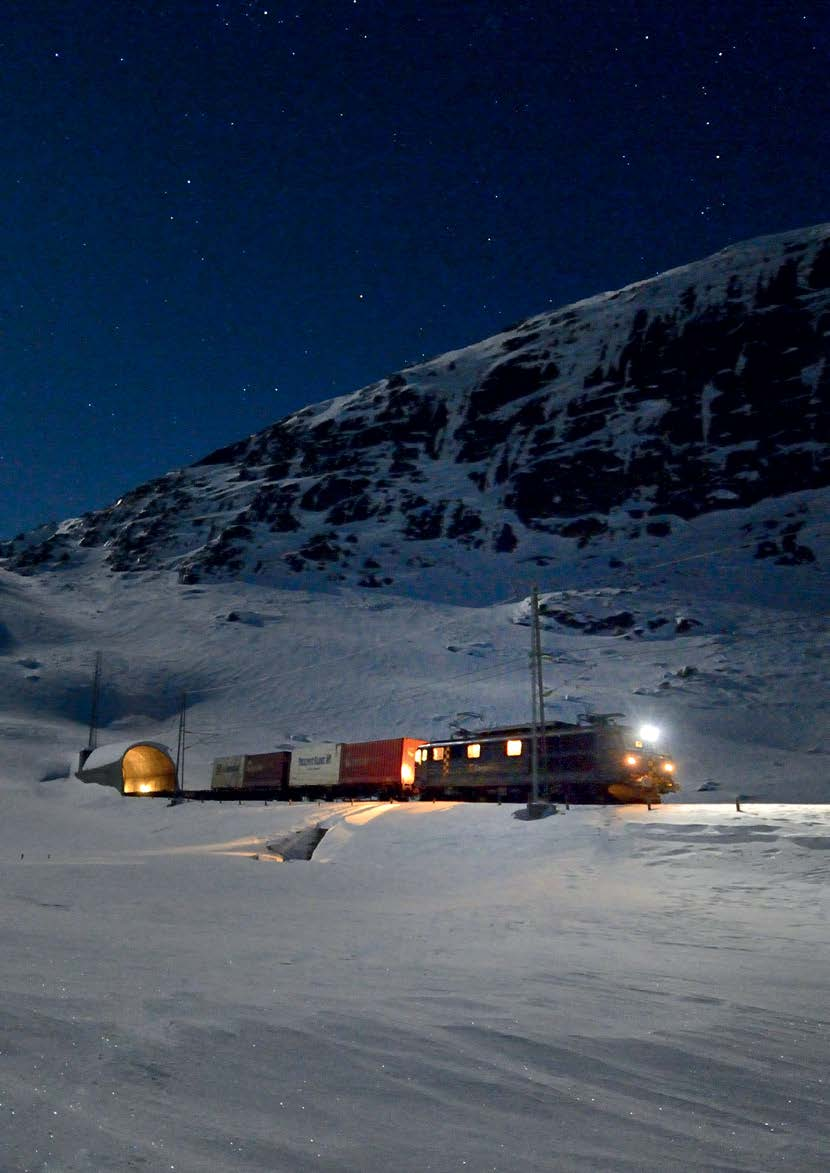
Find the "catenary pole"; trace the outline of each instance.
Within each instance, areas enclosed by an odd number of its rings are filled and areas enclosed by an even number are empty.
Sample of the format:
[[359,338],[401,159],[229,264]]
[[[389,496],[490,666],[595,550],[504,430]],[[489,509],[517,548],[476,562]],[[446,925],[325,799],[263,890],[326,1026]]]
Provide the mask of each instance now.
[[177,791],[180,792],[184,790],[184,765],[185,753],[186,719],[187,693],[183,692],[182,696],[179,723],[176,762],[176,781]]
[[96,651],[93,682],[88,743],[88,749],[91,751],[97,748],[97,739],[102,663],[102,651]]
[[[543,658],[541,644],[541,629],[539,607],[538,590],[534,586],[534,622],[533,626],[534,650],[534,657],[536,676],[536,692],[538,711],[538,721],[539,743],[537,751],[537,776],[540,772],[544,776],[547,764],[544,695],[543,668]],[[538,790],[538,776],[537,778],[537,792]]]
[[538,597],[537,588],[534,583],[531,592],[531,654],[530,658],[532,715],[531,724],[531,786],[530,803],[535,804],[538,800],[538,738],[539,734],[538,723],[538,687],[539,681],[537,669],[537,643],[536,630],[538,622]]

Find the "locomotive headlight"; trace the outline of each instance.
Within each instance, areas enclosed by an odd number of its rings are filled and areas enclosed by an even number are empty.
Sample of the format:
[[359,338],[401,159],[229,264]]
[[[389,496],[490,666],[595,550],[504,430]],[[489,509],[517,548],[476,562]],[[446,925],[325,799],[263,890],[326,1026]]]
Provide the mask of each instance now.
[[665,761],[662,765],[663,771],[669,773],[673,773],[675,769],[675,764],[671,761]]
[[660,739],[661,733],[659,728],[650,724],[643,724],[639,730],[639,737],[645,744],[654,744]]
[[633,767],[639,765],[639,759],[636,755],[630,754],[625,757],[624,761],[626,765]]

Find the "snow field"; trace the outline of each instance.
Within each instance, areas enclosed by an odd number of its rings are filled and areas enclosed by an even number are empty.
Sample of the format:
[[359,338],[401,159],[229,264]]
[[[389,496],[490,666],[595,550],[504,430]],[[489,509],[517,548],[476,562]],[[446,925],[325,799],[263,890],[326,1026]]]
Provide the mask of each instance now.
[[[829,808],[696,806],[578,809],[529,824],[514,817],[521,807],[446,803],[234,806],[132,801],[76,783],[54,782],[15,790],[14,813],[0,824],[3,1007],[0,1013],[4,1170],[209,1170],[711,1170],[824,1169],[826,1148]],[[330,828],[310,862],[278,863],[265,845],[322,819]]]

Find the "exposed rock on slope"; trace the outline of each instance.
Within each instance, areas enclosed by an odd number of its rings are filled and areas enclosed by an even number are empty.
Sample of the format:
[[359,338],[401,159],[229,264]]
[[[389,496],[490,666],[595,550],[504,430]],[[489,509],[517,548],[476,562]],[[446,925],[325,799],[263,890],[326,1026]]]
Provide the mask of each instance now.
[[[305,409],[182,470],[134,489],[110,507],[0,545],[5,567],[22,573],[79,562],[90,548],[100,547],[112,571],[176,568],[182,581],[250,575],[280,584],[305,571],[374,588],[391,582],[385,550],[395,549],[395,562],[423,568],[476,551],[491,558],[542,553],[564,540],[581,546],[640,527],[655,538],[670,533],[674,518],[685,519],[829,484],[828,393],[830,386],[830,224],[731,247],[704,261],[527,321],[481,343],[405,370],[343,398]],[[757,556],[809,560],[794,531],[784,539],[769,538]]]

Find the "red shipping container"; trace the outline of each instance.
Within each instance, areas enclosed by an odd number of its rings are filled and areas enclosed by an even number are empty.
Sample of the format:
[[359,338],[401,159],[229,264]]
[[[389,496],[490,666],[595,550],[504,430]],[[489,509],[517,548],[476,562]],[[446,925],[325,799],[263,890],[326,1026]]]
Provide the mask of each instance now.
[[339,783],[356,785],[365,784],[381,787],[403,787],[406,791],[412,787],[414,779],[414,756],[416,748],[423,743],[423,739],[398,738],[375,741],[342,744]]

